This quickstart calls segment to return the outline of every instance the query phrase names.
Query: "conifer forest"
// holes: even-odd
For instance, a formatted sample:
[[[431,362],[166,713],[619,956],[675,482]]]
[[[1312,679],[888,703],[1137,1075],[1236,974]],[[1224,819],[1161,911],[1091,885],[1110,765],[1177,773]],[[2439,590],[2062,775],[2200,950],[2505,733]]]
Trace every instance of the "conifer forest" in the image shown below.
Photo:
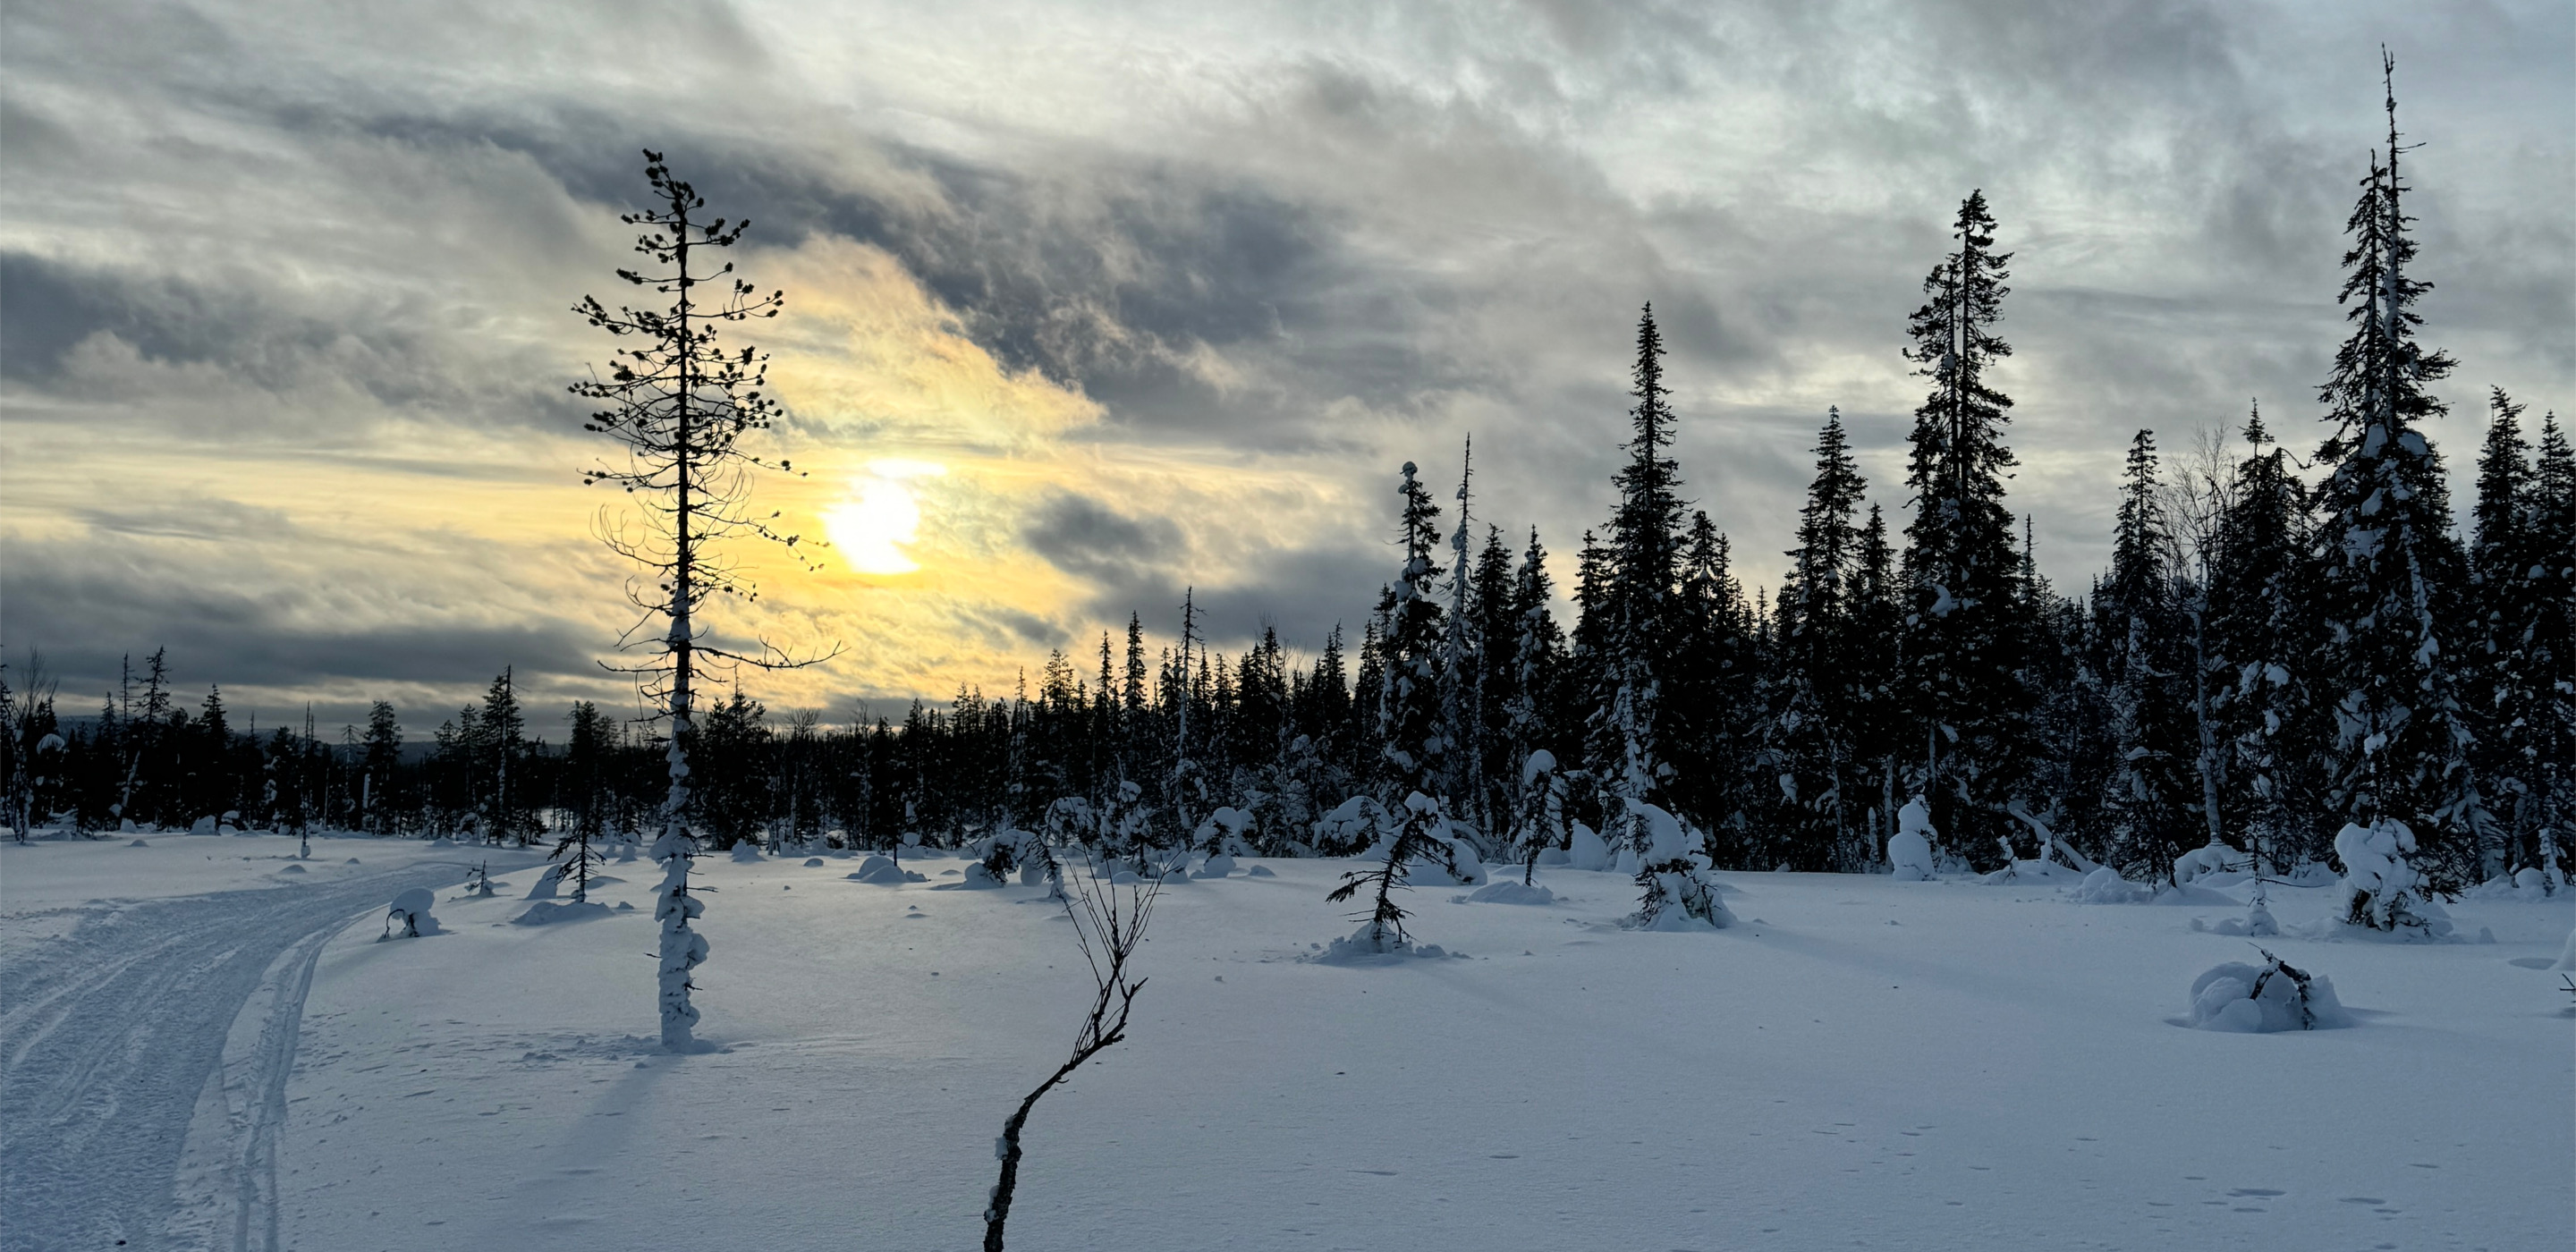
[[[634,1248],[1391,1249],[2546,1248],[2569,1243],[2568,1032],[2576,1013],[2576,238],[2576,14],[2566,6],[2213,5],[1129,6],[690,1],[617,11],[26,0],[0,28],[0,1137],[0,1252]]]

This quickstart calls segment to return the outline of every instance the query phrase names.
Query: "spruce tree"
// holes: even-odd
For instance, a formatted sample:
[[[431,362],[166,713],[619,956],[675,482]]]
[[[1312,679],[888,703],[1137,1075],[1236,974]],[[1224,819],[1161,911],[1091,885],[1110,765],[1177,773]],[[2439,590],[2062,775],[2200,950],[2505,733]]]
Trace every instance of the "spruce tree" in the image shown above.
[[[2531,738],[2539,756],[2537,808],[2542,857],[2554,864],[2576,840],[2576,457],[2553,412],[2544,416],[2534,479],[2534,543],[2541,571],[2536,590],[2543,607],[2535,620],[2531,665],[2541,690],[2540,714]]]
[[[2389,145],[2384,162],[2376,153],[2346,228],[2354,243],[2342,260],[2347,275],[2339,296],[2353,327],[2319,393],[2332,429],[2317,458],[2332,469],[2319,487],[2320,525],[2314,551],[2320,566],[2319,606],[2325,630],[2320,692],[2335,716],[2332,809],[2365,829],[2390,820],[2412,828],[2428,887],[2437,894],[2456,892],[2474,880],[2487,817],[2470,759],[2473,737],[2462,707],[2454,657],[2468,642],[2457,628],[2462,573],[2460,549],[2452,536],[2442,463],[2422,426],[2447,410],[2426,388],[2449,374],[2453,359],[2418,343],[2415,305],[2432,286],[2410,274],[2417,250],[2403,206],[2402,153],[2393,97],[2393,60],[2384,60]],[[2386,916],[2357,897],[2354,916]]]
[[[1914,767],[1939,829],[1976,855],[2006,832],[2002,816],[2020,787],[2028,751],[2027,719],[2031,702],[2018,671],[2026,648],[2024,608],[2017,597],[2012,517],[2004,505],[2005,481],[2016,460],[2002,438],[2012,400],[1992,385],[1990,372],[2012,349],[1993,329],[2000,317],[2010,254],[1994,251],[1994,221],[1980,190],[1963,201],[1950,232],[1958,244],[1923,282],[1928,301],[1910,319],[1908,356],[1932,387],[1915,414],[1907,483],[1917,505],[1905,558],[1905,577],[1912,594],[1905,629],[1906,679],[1918,738]]]
[[[1669,394],[1662,381],[1663,344],[1649,304],[1640,317],[1632,382],[1630,461],[1613,477],[1620,494],[1605,560],[1603,655],[1597,668],[1592,761],[1613,795],[1624,801],[1647,802],[1658,791],[1669,766],[1660,758],[1657,737],[1664,673],[1669,660],[1680,543],[1681,503],[1677,495],[1678,467],[1665,453],[1674,436]],[[1646,837],[1640,819],[1629,823],[1631,844]]]
[[[2222,730],[2244,779],[2233,814],[2261,871],[2288,867],[2298,859],[2321,857],[2326,849],[2314,817],[2319,783],[2316,767],[2324,741],[2310,686],[2315,646],[2321,633],[2311,618],[2307,553],[2310,543],[2307,495],[2286,448],[2274,441],[2255,406],[2242,433],[2250,452],[2237,464],[2210,563],[2209,612],[2210,649],[2228,684],[2220,710]]]
[[[1858,711],[1845,683],[1857,655],[1854,614],[1861,531],[1856,519],[1866,486],[1849,451],[1838,408],[1831,408],[1814,450],[1816,472],[1800,515],[1795,547],[1786,553],[1794,563],[1779,592],[1766,729],[1766,758],[1776,775],[1780,805],[1789,826],[1789,863],[1803,870],[1860,869],[1870,858],[1866,826],[1852,820],[1869,802],[1854,803],[1846,788],[1855,759],[1851,724]]]
[[[2548,555],[2539,545],[2544,504],[2519,421],[2524,409],[2499,388],[2491,389],[2489,431],[2480,457],[2469,564],[2473,635],[2467,661],[2469,698],[2479,742],[2475,761],[2495,806],[2505,844],[2498,870],[2537,866],[2542,727],[2547,722],[2544,619],[2553,611],[2547,600]]]
[[[2191,659],[2182,648],[2170,557],[2173,544],[2158,497],[2158,461],[2151,431],[2138,431],[2129,450],[2117,522],[2112,572],[2096,609],[2103,623],[2106,669],[2116,748],[2105,808],[2112,822],[2108,852],[2125,877],[2150,880],[2170,877],[2175,859],[2189,846],[2196,846],[2190,813],[2197,786],[2186,695]]]

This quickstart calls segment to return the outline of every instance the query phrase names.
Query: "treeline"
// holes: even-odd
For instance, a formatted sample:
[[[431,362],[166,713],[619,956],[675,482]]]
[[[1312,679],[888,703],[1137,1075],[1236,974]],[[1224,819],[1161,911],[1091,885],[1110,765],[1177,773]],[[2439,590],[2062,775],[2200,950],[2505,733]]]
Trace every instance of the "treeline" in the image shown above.
[[[2339,298],[2352,327],[2319,391],[2326,434],[2305,463],[2254,412],[2234,444],[2204,439],[2169,468],[2146,430],[2128,454],[2111,567],[2080,588],[2058,589],[2038,573],[2028,521],[2007,509],[2009,398],[1998,385],[2009,261],[1981,193],[1963,201],[1901,346],[1927,387],[1910,433],[1899,534],[1857,470],[1838,412],[1828,411],[1778,595],[1747,594],[1726,536],[1686,499],[1652,308],[1638,321],[1628,442],[1611,513],[1574,549],[1571,622],[1559,623],[1552,560],[1539,535],[1486,523],[1463,468],[1450,519],[1411,463],[1394,484],[1400,564],[1349,644],[1338,626],[1309,663],[1294,661],[1273,632],[1232,657],[1208,650],[1188,601],[1177,641],[1150,645],[1137,618],[1078,657],[1060,649],[1005,697],[965,688],[947,709],[915,703],[901,722],[777,720],[739,692],[700,711],[691,741],[690,825],[718,844],[965,842],[986,831],[1041,828],[1057,799],[1113,800],[1135,836],[1168,848],[1230,840],[1269,854],[1353,853],[1384,824],[1351,820],[1355,798],[1397,814],[1416,793],[1488,854],[1565,843],[1574,822],[1636,840],[1651,806],[1678,816],[1718,867],[1853,871],[1877,865],[1901,804],[1922,796],[1950,857],[1982,870],[2028,853],[2097,859],[2138,880],[2169,878],[2177,856],[2215,841],[2278,869],[2328,858],[2342,826],[2405,823],[2433,890],[2556,861],[2576,804],[2576,459],[2553,413],[2527,433],[2523,405],[2492,389],[2467,535],[2453,527],[2447,466],[2429,434],[2452,358],[2425,346],[2392,103],[2388,147],[2360,182]],[[60,812],[91,829],[243,813],[247,820],[505,839],[649,828],[667,786],[661,745],[582,704],[561,749],[528,742],[507,671],[413,762],[387,705],[332,745],[288,727],[259,742],[231,728],[216,692],[193,714],[173,705],[158,653],[94,721],[49,750],[50,699],[15,697],[8,771],[18,814]]]

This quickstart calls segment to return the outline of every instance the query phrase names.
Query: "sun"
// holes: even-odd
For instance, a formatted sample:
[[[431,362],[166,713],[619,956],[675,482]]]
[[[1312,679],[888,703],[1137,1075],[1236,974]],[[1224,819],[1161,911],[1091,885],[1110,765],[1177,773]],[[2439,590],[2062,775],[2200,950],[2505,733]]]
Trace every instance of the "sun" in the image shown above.
[[[947,469],[938,463],[903,460],[880,460],[869,463],[868,475],[852,480],[853,497],[822,511],[824,531],[851,570],[862,574],[893,575],[916,572],[921,566],[902,550],[915,541],[921,522],[921,509],[908,480],[943,475]]]

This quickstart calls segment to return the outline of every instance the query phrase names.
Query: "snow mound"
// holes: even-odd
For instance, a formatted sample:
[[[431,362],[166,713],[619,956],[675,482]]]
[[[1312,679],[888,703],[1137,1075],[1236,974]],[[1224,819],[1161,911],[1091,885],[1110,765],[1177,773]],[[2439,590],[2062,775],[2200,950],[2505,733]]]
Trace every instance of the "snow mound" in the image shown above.
[[[1553,905],[1557,898],[1551,890],[1545,887],[1509,881],[1497,881],[1452,899],[1464,903],[1489,903],[1531,905]]]
[[[1612,858],[1608,846],[1601,836],[1587,825],[1579,821],[1572,824],[1566,861],[1572,869],[1588,871],[1602,871],[1611,868]]]
[[[1247,868],[1245,872],[1247,877],[1276,877],[1275,872],[1264,866],[1256,864]]]
[[[2329,979],[2299,971],[2266,952],[2262,966],[2233,962],[2217,965],[2196,978],[2191,989],[2190,1024],[2198,1029],[2242,1033],[2265,1033],[2351,1026],[2352,1020],[2340,1004]]]
[[[2230,846],[2214,841],[2176,859],[2173,866],[2173,879],[2178,884],[2187,885],[2205,876],[2223,874],[2239,874],[2251,868],[2251,859]]]
[[[2068,899],[2075,904],[2117,904],[2144,903],[2154,898],[2155,893],[2151,887],[2126,881],[2112,868],[2104,866],[2096,869],[2069,891]]]
[[[2552,898],[2563,885],[2551,879],[2540,869],[2527,867],[2508,877],[2500,875],[2463,892],[2462,898],[2480,901],[2510,901],[2537,902]]]
[[[883,885],[898,885],[902,883],[926,881],[928,876],[902,869],[891,859],[882,855],[871,855],[861,862],[859,870],[845,876],[850,880]]]
[[[558,898],[559,875],[550,869],[539,873],[523,899],[530,901],[546,901]]]
[[[2552,968],[2556,970],[2576,970],[2576,930],[2572,928],[2558,961]]]
[[[1976,880],[1982,885],[2004,885],[2020,883],[2078,883],[2086,876],[2084,872],[2047,860],[2017,860],[2007,867],[1981,876]]]
[[[1234,857],[1222,852],[1208,856],[1197,872],[1192,877],[1206,879],[1219,879],[1227,877],[1234,871],[1236,864]]]
[[[608,916],[612,911],[608,906],[595,902],[582,903],[543,901],[535,904],[511,919],[511,924],[522,926],[538,926],[595,919]]]
[[[275,872],[282,874],[304,874],[308,872],[301,864],[288,864]]]
[[[1308,963],[1347,967],[1393,965],[1416,959],[1466,959],[1466,953],[1449,953],[1436,945],[1417,945],[1373,924],[1365,923],[1349,937],[1335,939],[1321,950],[1301,957]]]
[[[948,885],[967,890],[995,889],[1007,885],[1007,879],[994,874],[986,864],[979,861],[965,866],[960,883]]]
[[[131,841],[125,846],[138,848],[151,846],[147,840],[138,838]]]
[[[2282,934],[2279,924],[2263,903],[2258,901],[2250,905],[2247,915],[2241,918],[2225,918],[2213,923],[2205,923],[2199,918],[2192,919],[2189,927],[2194,931],[2241,937],[2272,937]]]
[[[1931,845],[1935,832],[1927,807],[1921,797],[1916,797],[1901,808],[1898,816],[1899,830],[1888,839],[1887,856],[1895,877],[1900,881],[1930,881],[1938,876]]]
[[[737,863],[761,863],[765,858],[757,846],[746,841],[735,845],[731,851],[731,859]]]
[[[808,868],[821,867],[825,865],[825,861],[819,857],[810,857],[803,862],[803,866]]]

